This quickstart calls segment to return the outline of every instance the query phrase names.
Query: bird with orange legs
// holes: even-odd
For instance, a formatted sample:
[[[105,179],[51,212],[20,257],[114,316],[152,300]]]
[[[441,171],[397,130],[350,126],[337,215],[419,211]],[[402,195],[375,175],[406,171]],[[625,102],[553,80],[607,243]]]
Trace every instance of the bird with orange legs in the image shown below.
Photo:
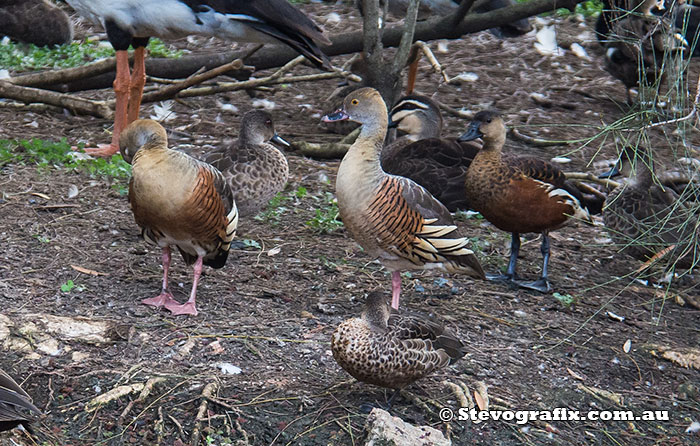
[[[318,67],[330,68],[330,62],[317,45],[331,43],[312,20],[286,0],[66,0],[76,11],[90,20],[103,26],[110,42],[116,51],[116,77],[113,85],[116,97],[114,126],[111,144],[87,149],[86,153],[96,156],[111,156],[119,151],[119,137],[125,127],[138,118],[142,95],[146,79],[145,64],[146,46],[150,37],[177,38],[194,34],[209,35],[242,42],[269,43],[283,43],[298,51]],[[133,69],[130,73],[127,50],[130,46],[134,48]]]

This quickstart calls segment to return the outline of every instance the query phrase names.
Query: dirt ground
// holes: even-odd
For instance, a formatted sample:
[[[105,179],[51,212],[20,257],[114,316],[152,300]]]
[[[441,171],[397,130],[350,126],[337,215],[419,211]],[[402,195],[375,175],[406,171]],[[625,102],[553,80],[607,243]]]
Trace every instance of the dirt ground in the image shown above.
[[[366,417],[358,408],[365,401],[384,402],[389,392],[353,381],[333,360],[329,346],[330,334],[343,319],[359,314],[368,290],[391,290],[388,272],[361,251],[343,230],[319,235],[305,225],[332,192],[338,161],[318,161],[289,152],[291,176],[282,205],[266,219],[241,219],[238,238],[253,241],[232,252],[225,269],[207,269],[200,286],[197,317],[176,317],[138,303],[158,292],[162,272],[159,252],[141,240],[126,199],[102,179],[80,172],[12,163],[0,167],[0,322],[7,325],[0,366],[18,379],[46,415],[35,426],[35,441],[18,431],[0,436],[0,445],[191,444],[203,392],[216,395],[200,415],[202,445],[361,445]],[[698,435],[683,432],[700,415],[699,372],[662,358],[664,350],[679,351],[700,345],[700,310],[677,302],[699,296],[697,276],[687,276],[666,292],[632,280],[639,263],[615,252],[598,216],[594,227],[572,224],[552,234],[551,278],[557,294],[576,299],[568,308],[554,297],[434,272],[415,272],[404,277],[403,309],[437,314],[466,342],[468,353],[462,361],[405,389],[391,412],[411,423],[432,425],[450,437],[455,445],[698,445]],[[479,80],[444,86],[423,61],[418,89],[457,109],[499,108],[521,133],[548,140],[580,141],[543,147],[510,138],[509,150],[550,158],[563,155],[571,159],[564,170],[601,172],[601,163],[618,153],[613,135],[590,140],[604,127],[628,114],[623,86],[601,69],[602,54],[587,22],[572,18],[553,21],[562,47],[578,41],[591,57],[587,61],[568,51],[560,57],[542,56],[534,49],[535,35],[501,41],[486,31],[447,43],[449,53],[435,52],[451,76],[474,72]],[[484,384],[493,409],[542,410],[563,407],[575,410],[668,410],[669,421],[539,421],[521,425],[513,421],[440,421],[439,407],[459,408],[459,402],[448,382],[465,385],[471,391]],[[236,135],[240,116],[254,105],[247,93],[239,93],[178,101],[173,107],[176,117],[164,125],[173,131],[170,144],[197,155]],[[277,131],[286,139],[322,142],[339,138],[319,129],[319,117],[337,80],[288,85],[256,95],[273,102]],[[36,113],[0,108],[0,138],[108,142],[110,121],[50,112]],[[481,262],[490,271],[505,267],[510,237],[479,218],[461,219],[461,230],[473,239]],[[103,324],[104,338],[52,334],[56,344],[42,342],[46,335],[26,327],[55,315]],[[331,34],[359,26],[357,14],[347,5],[312,4],[301,6]],[[689,147],[698,142],[697,128],[681,134],[671,125],[649,131],[657,159],[669,162],[683,137]],[[522,275],[537,277],[540,267],[539,237],[529,236],[519,264]],[[175,255],[171,281],[177,298],[184,301],[191,287],[191,270]],[[229,45],[205,38],[172,43],[195,52],[212,51]],[[95,409],[90,401],[114,388],[133,390]],[[458,135],[468,123],[446,114],[447,135]],[[72,265],[103,273],[97,276],[78,272]],[[66,293],[60,287],[70,279],[76,286]],[[70,185],[78,186],[78,196],[67,198]],[[237,112],[222,110],[221,103],[235,104]],[[309,193],[300,199],[293,193],[303,186]],[[331,11],[340,13],[340,23],[329,21]],[[141,116],[153,114],[152,105],[145,105]],[[313,69],[299,66],[294,73],[312,73]],[[94,93],[108,99],[112,93],[106,90]]]

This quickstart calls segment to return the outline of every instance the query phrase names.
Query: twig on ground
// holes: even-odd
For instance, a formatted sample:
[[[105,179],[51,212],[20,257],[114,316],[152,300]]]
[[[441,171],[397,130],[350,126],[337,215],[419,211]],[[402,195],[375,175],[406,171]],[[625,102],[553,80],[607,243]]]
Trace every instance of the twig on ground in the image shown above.
[[[198,446],[201,434],[202,421],[204,420],[207,413],[208,402],[218,391],[219,385],[217,381],[213,381],[205,386],[201,394],[202,398],[195,421],[195,425],[192,432],[191,439],[191,446]]]
[[[522,134],[519,130],[515,128],[511,128],[509,131],[514,138],[524,142],[531,145],[544,147],[549,146],[569,145],[574,141],[562,141],[546,140],[529,136]]]
[[[33,87],[38,87],[64,83],[99,75],[116,69],[116,57],[106,59],[100,60],[83,66],[70,68],[59,70],[49,70],[12,77],[6,80],[18,86]]]
[[[621,183],[609,179],[599,178],[595,175],[590,172],[566,172],[565,174],[567,179],[572,180],[582,180],[594,183],[603,185],[611,189],[618,187]]]
[[[452,391],[453,395],[457,398],[460,408],[471,408],[468,401],[466,395],[465,397],[466,392],[459,385],[452,382],[447,381],[443,381],[443,384],[447,386]]]

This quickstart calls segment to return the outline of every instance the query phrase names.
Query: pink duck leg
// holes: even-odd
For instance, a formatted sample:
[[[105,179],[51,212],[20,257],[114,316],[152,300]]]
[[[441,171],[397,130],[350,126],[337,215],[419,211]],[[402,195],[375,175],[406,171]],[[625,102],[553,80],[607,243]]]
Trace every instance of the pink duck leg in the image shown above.
[[[198,314],[195,305],[196,292],[203,266],[203,258],[199,255],[194,265],[194,275],[191,295],[188,301],[181,305],[176,302],[171,302],[165,305],[165,308],[172,312],[175,315],[191,315],[195,316]]]
[[[159,308],[173,303],[177,305],[178,303],[168,289],[168,275],[171,258],[171,252],[169,247],[162,248],[162,263],[164,272],[163,277],[162,290],[161,294],[155,297],[142,300],[142,303]]]

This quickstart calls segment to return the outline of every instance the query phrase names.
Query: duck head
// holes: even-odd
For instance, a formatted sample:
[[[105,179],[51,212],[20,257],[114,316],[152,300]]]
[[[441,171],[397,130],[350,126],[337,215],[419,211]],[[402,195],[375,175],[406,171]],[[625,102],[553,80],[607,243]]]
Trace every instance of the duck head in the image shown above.
[[[342,121],[348,119],[357,122],[366,126],[382,125],[386,127],[388,120],[388,114],[385,102],[377,90],[369,87],[365,87],[354,91],[348,95],[345,99],[342,107],[336,111],[323,117],[321,121],[326,122]]]
[[[602,179],[609,179],[621,175],[627,178],[632,182],[642,182],[647,181],[651,182],[653,178],[653,161],[650,153],[648,149],[644,148],[625,147],[622,151],[616,163],[609,171],[598,176]]]
[[[119,140],[120,152],[124,160],[130,164],[137,151],[150,149],[167,147],[167,135],[166,131],[158,122],[148,119],[141,119],[133,122],[127,126],[121,134]]]
[[[367,296],[365,304],[365,309],[362,313],[362,318],[371,325],[380,328],[386,328],[389,317],[391,313],[390,307],[387,304],[387,300],[382,292],[376,291],[372,291]]]
[[[501,116],[497,111],[491,110],[478,112],[467,128],[466,132],[458,138],[459,142],[470,141],[481,137],[485,143],[505,143],[506,129],[505,124]]]
[[[241,130],[239,138],[245,143],[259,145],[271,141],[285,147],[290,147],[290,144],[278,135],[275,130],[271,114],[262,110],[251,110],[244,115],[241,122]]]
[[[443,124],[443,119],[438,104],[426,96],[415,94],[402,97],[397,104],[391,109],[389,128],[397,128],[398,136],[406,135],[410,139],[417,141],[423,139],[440,137]]]

